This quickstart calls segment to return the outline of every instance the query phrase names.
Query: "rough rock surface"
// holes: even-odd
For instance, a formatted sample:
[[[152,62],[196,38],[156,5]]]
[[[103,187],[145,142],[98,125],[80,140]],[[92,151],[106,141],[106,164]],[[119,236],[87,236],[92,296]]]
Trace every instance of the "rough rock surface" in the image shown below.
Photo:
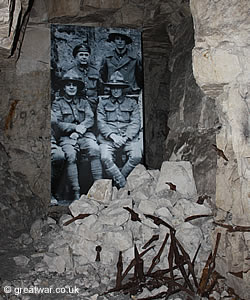
[[[100,180],[96,180],[93,184],[89,191],[88,190],[87,197],[89,198],[93,198],[96,200],[103,202],[109,202],[112,198],[112,180],[106,179],[102,179]]]
[[[250,196],[249,192],[250,182],[250,166],[249,162],[250,144],[249,132],[250,128],[249,117],[250,100],[249,96],[250,88],[249,84],[250,68],[250,50],[249,45],[250,23],[248,16],[250,11],[250,4],[248,0],[238,1],[233,1],[230,6],[226,1],[207,1],[191,0],[191,10],[194,17],[195,35],[195,47],[193,51],[193,70],[197,82],[207,96],[215,98],[216,106],[221,127],[216,136],[216,143],[218,148],[223,150],[228,161],[219,156],[217,163],[216,186],[216,205],[218,209],[217,218],[218,222],[236,226],[237,225],[250,226]],[[249,252],[249,241],[243,232],[236,232],[232,234],[221,228],[226,243],[230,244],[226,251],[222,248],[220,252],[221,259],[218,266],[228,278],[234,287],[247,298],[249,295],[243,286],[243,281],[249,288],[250,280],[249,262],[245,259],[245,254],[235,251],[239,246],[244,253]],[[235,274],[242,274],[239,279]]]
[[[71,213],[75,216],[88,211],[91,215],[74,221],[67,225],[65,223],[73,217],[64,213],[58,222],[50,217],[43,219],[39,218],[33,223],[29,234],[22,234],[16,239],[11,241],[11,251],[4,242],[4,246],[0,253],[0,261],[1,265],[0,274],[0,299],[54,299],[111,300],[146,299],[168,291],[168,284],[161,284],[155,288],[148,288],[147,281],[139,292],[126,295],[120,291],[105,293],[116,284],[117,263],[119,250],[122,251],[123,265],[123,272],[134,257],[134,244],[140,252],[146,249],[151,249],[143,256],[144,266],[144,273],[150,266],[152,260],[161,247],[162,243],[169,228],[155,223],[145,217],[145,214],[152,214],[176,228],[176,237],[192,259],[198,244],[201,243],[201,247],[194,264],[195,273],[200,277],[201,271],[211,249],[210,233],[214,226],[209,203],[199,204],[188,196],[185,200],[185,195],[166,187],[165,192],[155,193],[155,188],[161,177],[158,170],[147,170],[140,164],[129,176],[126,187],[118,191],[114,188],[112,201],[105,205],[98,200],[83,195],[79,201],[74,201],[70,206]],[[209,299],[229,300],[240,299],[227,287],[224,279],[219,279],[210,293]],[[168,240],[159,260],[153,271],[169,267],[168,258],[170,246],[170,240]],[[180,292],[178,288],[176,293],[166,298],[170,300],[187,299],[187,292]],[[210,216],[191,220],[185,223],[186,216],[204,214]],[[124,207],[133,209],[138,215],[140,219],[134,220],[132,216]],[[145,243],[155,234],[159,236],[149,245],[144,247]],[[185,168],[186,162],[171,163],[173,169],[175,164],[178,170],[182,164]],[[207,300],[207,297],[195,296],[191,299]],[[192,172],[185,172],[187,179],[192,178]],[[102,181],[103,187],[103,198],[105,195],[106,183]],[[131,184],[137,177],[137,187]],[[133,268],[125,278],[134,274]],[[141,195],[138,191],[144,191],[144,197],[137,197]],[[152,299],[162,299],[165,297],[157,296]],[[188,184],[183,184],[183,187],[189,189]],[[145,186],[153,187],[145,191]],[[19,247],[19,253],[13,251]],[[174,271],[181,278],[180,272]],[[139,180],[138,173],[143,174]],[[97,253],[99,247],[99,260]],[[11,272],[8,270],[11,264]]]
[[[8,8],[14,1],[2,0],[0,7],[1,11],[0,50],[1,57],[0,68],[1,107],[0,112],[1,180],[0,185],[2,196],[0,200],[0,232],[13,235],[28,229],[37,216],[45,215],[50,198],[50,144],[49,112],[50,104],[49,78],[50,70],[50,23],[140,28],[143,33],[144,66],[145,76],[145,145],[146,149],[145,162],[150,167],[159,169],[163,160],[187,160],[192,162],[198,195],[214,199],[216,189],[217,221],[227,224],[249,226],[249,88],[249,1],[227,1],[191,0],[191,10],[194,22],[195,46],[193,53],[193,69],[197,85],[192,74],[191,53],[194,43],[189,1],[171,1],[107,0],[82,1],[52,0],[34,1],[21,49],[20,56],[17,61],[19,52],[12,53],[13,45],[19,49],[23,38],[20,28],[16,28],[18,18],[24,26],[28,20],[26,12],[31,1],[20,0]],[[227,250],[227,255],[221,254],[221,264],[224,273],[241,271],[245,284],[249,279],[246,260],[242,264],[242,258]],[[230,234],[226,233],[228,244],[243,243],[244,257],[249,258],[249,239],[246,233],[237,232],[238,238],[233,240]],[[223,149],[229,162],[218,156],[217,174],[215,177],[216,153],[211,147],[212,144],[217,144],[218,148]],[[229,275],[232,284],[242,292],[241,283],[243,279]],[[145,191],[137,191],[137,197],[146,200]],[[9,17],[8,12],[11,7],[15,9]],[[10,54],[14,54],[12,58],[7,58]]]
[[[200,243],[201,247],[196,263],[196,272],[200,275],[211,247],[209,232],[213,227],[212,220],[213,215],[208,203],[196,204],[197,199],[196,188],[194,183],[191,165],[185,162],[164,162],[159,176],[152,177],[151,172],[141,165],[137,166],[129,176],[126,187],[113,194],[112,201],[108,203],[104,203],[97,199],[82,195],[79,201],[74,201],[69,207],[72,214],[75,218],[80,214],[90,214],[67,225],[67,221],[71,220],[72,216],[64,215],[60,221],[62,225],[61,230],[50,245],[49,250],[44,257],[44,261],[47,265],[50,272],[62,273],[67,270],[73,271],[77,274],[81,274],[89,264],[95,267],[97,254],[96,247],[101,245],[99,267],[105,269],[105,275],[115,279],[119,251],[122,251],[124,268],[128,265],[134,256],[134,244],[140,253],[144,250],[143,246],[155,235],[159,235],[159,239],[152,243],[156,246],[146,254],[144,261],[144,267],[149,268],[153,258],[158,252],[169,229],[162,225],[156,225],[147,215],[157,216],[175,228],[177,238],[192,259]],[[182,187],[180,191],[169,190],[168,186],[162,182],[162,178],[166,176],[166,168],[171,169],[174,174],[182,172],[180,179]],[[168,252],[166,248],[155,270],[168,268]],[[203,214],[210,216],[195,221],[185,222],[186,217]],[[105,197],[106,182],[99,181],[99,191],[103,190],[103,197]],[[132,218],[131,214],[126,208],[132,209],[139,216],[137,221]],[[145,198],[140,197],[139,191],[144,191]],[[137,176],[136,185],[130,185]],[[165,247],[169,249],[170,239]],[[146,191],[145,186],[152,187]],[[100,198],[99,192],[96,198]],[[142,175],[137,177],[138,172]]]
[[[194,176],[197,188],[198,194],[202,195],[206,194],[214,199],[215,192],[216,158],[216,154],[212,148],[212,144],[215,144],[215,134],[219,125],[215,105],[214,99],[205,95],[198,86],[193,75],[192,64],[192,50],[194,46],[194,36],[193,23],[191,18],[185,18],[179,26],[173,26],[169,30],[172,34],[172,49],[169,58],[168,67],[171,73],[170,79],[168,108],[169,112],[167,125],[169,129],[169,133],[165,142],[165,160],[171,160],[175,161],[182,160],[187,160],[192,163],[194,170]]]
[[[187,161],[186,162],[180,161],[182,162],[172,162],[164,161],[161,167],[160,174],[156,188],[156,193],[160,193],[162,190],[166,189],[166,184],[168,184],[170,190],[171,188],[171,184],[175,184],[174,185],[171,190],[176,190],[181,194],[186,195],[184,196],[196,199],[197,197],[197,192],[195,183],[193,177],[193,172],[191,163]]]

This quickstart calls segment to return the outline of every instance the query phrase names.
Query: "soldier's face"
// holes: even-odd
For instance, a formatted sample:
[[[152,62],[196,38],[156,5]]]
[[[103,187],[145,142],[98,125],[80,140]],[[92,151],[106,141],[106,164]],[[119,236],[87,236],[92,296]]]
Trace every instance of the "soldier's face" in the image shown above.
[[[70,97],[71,97],[75,96],[77,92],[77,88],[78,88],[76,83],[72,81],[73,82],[67,82],[65,85],[64,90],[67,96],[68,95]]]
[[[126,44],[125,39],[124,39],[120,36],[115,36],[114,42],[117,48],[117,49],[121,50],[125,48],[126,46]]]
[[[119,98],[122,94],[122,88],[117,88],[119,87],[115,88],[111,88],[111,93],[114,98]]]
[[[85,65],[89,63],[90,55],[88,52],[78,52],[76,56],[76,60],[78,64],[83,65]]]

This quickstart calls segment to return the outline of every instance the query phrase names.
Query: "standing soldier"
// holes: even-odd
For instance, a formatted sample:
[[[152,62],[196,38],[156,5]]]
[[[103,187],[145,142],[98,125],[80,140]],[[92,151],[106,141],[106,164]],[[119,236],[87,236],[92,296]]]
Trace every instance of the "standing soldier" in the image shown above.
[[[94,114],[95,114],[97,105],[98,104],[99,82],[99,71],[94,65],[90,64],[90,60],[91,50],[89,46],[88,45],[80,44],[82,45],[77,45],[73,50],[73,55],[75,62],[75,66],[70,69],[74,71],[84,83],[84,91],[83,89],[84,96],[88,101],[91,107]]]
[[[126,182],[126,178],[136,165],[140,163],[142,156],[142,152],[141,143],[139,143],[140,117],[140,111],[136,100],[123,95],[123,90],[129,86],[124,80],[122,75],[118,70],[110,77],[110,81],[106,84],[110,89],[111,96],[102,96],[97,109],[97,122],[100,135],[97,137],[100,144],[101,154],[101,159],[105,169],[106,174],[111,177],[118,188],[124,187]],[[115,155],[121,150],[126,153],[128,159],[120,171],[115,162]]]
[[[58,121],[58,126],[62,134],[59,143],[65,153],[66,159],[67,179],[70,186],[72,188],[74,200],[79,199],[80,195],[80,190],[77,165],[77,155],[80,150],[86,150],[90,161],[92,174],[94,180],[101,179],[102,177],[102,168],[100,158],[100,153],[99,146],[96,141],[96,137],[88,130],[93,126],[94,120],[94,116],[88,101],[78,95],[79,91],[84,87],[82,80],[71,70],[64,74],[61,83],[64,95],[53,102],[52,109],[54,111]]]
[[[139,94],[143,84],[143,79],[142,62],[140,57],[128,48],[128,45],[132,43],[132,39],[125,34],[115,31],[114,31],[109,34],[107,41],[115,43],[115,49],[107,54],[103,59],[101,63],[100,72],[100,78],[104,84],[110,80],[111,76],[115,71],[119,71],[122,75],[125,81],[130,85],[126,88],[125,87],[124,93],[129,94]]]

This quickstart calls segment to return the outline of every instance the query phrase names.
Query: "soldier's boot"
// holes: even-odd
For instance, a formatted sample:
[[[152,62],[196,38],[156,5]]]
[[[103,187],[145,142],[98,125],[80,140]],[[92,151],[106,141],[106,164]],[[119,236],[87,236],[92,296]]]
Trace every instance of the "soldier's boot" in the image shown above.
[[[77,165],[74,163],[69,163],[67,167],[67,177],[69,184],[72,189],[73,193],[73,200],[79,200],[80,196],[80,188],[79,184],[78,175]]]
[[[91,163],[91,170],[93,178],[94,181],[100,179],[102,179],[103,178],[102,165],[100,158],[91,158],[90,165]]]
[[[79,200],[80,198],[80,188],[75,190],[74,188],[73,191],[73,200]]]
[[[108,176],[110,176],[113,180],[115,184],[118,188],[121,188],[125,186],[126,182],[126,180],[124,176],[120,171],[118,167],[114,164],[110,167],[105,169],[106,172]]]
[[[126,179],[127,177],[135,167],[139,164],[140,160],[140,158],[137,159],[129,158],[127,162],[125,164],[121,170],[121,172]]]

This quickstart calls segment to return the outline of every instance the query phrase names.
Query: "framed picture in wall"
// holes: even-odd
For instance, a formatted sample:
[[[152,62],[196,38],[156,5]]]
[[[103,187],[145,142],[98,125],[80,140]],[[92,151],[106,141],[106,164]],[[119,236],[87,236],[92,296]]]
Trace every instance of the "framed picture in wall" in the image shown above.
[[[91,27],[71,25],[61,25],[52,24],[51,29],[51,200],[52,204],[66,205],[80,198],[80,194],[86,194],[95,180],[109,178],[118,189],[125,186],[127,177],[137,164],[141,163],[143,156],[143,76],[141,40],[141,32],[136,29]]]

